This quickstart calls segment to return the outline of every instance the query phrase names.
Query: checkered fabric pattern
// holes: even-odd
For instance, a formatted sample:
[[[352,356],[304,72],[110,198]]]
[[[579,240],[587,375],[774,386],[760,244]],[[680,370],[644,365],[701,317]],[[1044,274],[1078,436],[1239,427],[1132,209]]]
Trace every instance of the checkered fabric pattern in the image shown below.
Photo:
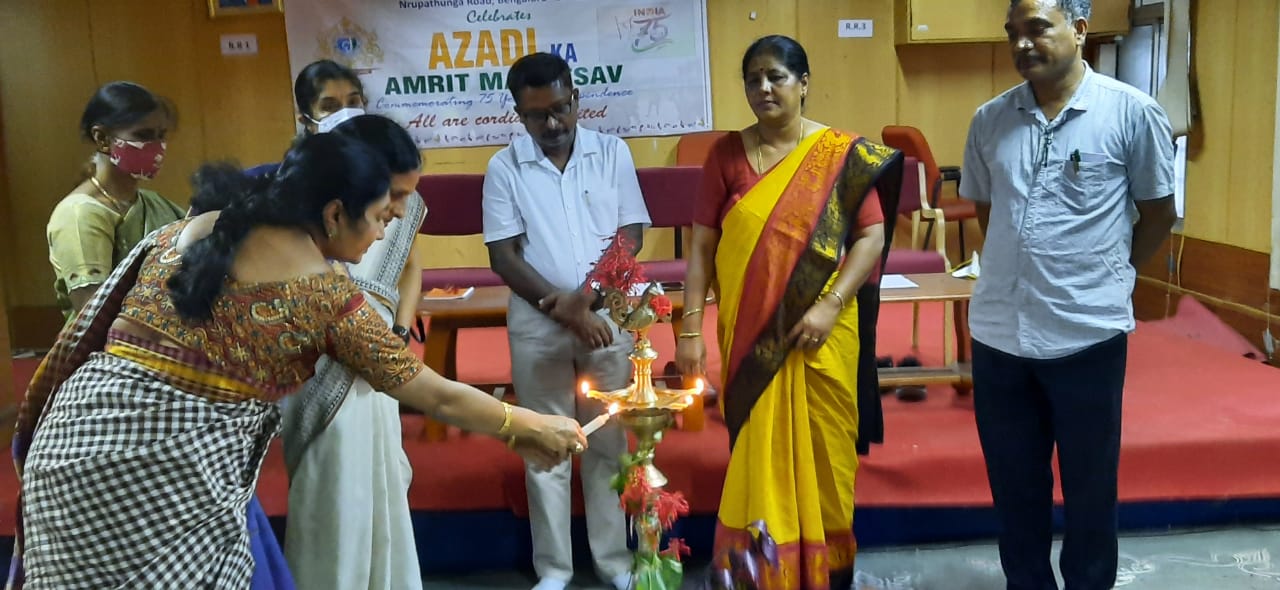
[[[72,322],[64,326],[55,343],[38,368],[20,405],[15,434],[12,440],[12,450],[16,473],[20,482],[24,473],[25,461],[34,432],[53,393],[87,360],[90,354],[103,349],[110,326],[118,314],[122,301],[135,282],[143,261],[155,243],[156,231],[142,239],[116,268]],[[6,590],[20,590],[25,588],[24,552],[25,534],[22,513],[24,500],[20,489],[18,500],[14,549]]]
[[[19,409],[18,422],[13,442],[13,451],[19,477],[22,477],[22,461],[31,442],[33,433],[49,400],[62,383],[94,352],[103,350],[110,327],[118,315],[123,300],[134,284],[146,255],[155,244],[155,237],[163,228],[146,236],[121,262],[70,324],[64,327],[53,346],[43,360],[34,375]]]
[[[28,454],[24,478],[25,588],[248,588],[254,565],[244,521],[246,505],[253,492],[268,443],[279,431],[280,415],[277,405],[258,401],[218,403],[183,392],[142,366],[104,353],[95,353],[58,391],[46,411]]]

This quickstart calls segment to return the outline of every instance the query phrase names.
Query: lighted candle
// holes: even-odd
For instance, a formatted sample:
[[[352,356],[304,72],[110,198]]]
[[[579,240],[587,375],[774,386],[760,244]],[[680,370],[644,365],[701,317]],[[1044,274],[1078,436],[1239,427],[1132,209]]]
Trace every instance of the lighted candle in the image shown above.
[[[703,405],[703,399],[702,395],[705,389],[705,385],[702,379],[698,378],[693,386],[694,394],[686,396],[687,407],[681,412],[681,429],[687,431],[701,431],[705,426],[705,411]]]
[[[584,435],[588,436],[605,425],[610,418],[618,411],[618,404],[615,403],[610,405],[606,412],[598,416],[583,427]]]

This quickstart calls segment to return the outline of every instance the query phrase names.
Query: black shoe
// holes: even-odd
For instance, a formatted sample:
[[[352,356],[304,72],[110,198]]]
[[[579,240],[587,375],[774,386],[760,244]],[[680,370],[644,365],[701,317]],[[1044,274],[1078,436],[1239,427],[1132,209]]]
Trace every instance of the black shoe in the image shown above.
[[[924,401],[927,397],[927,391],[925,387],[920,385],[908,385],[896,388],[895,394],[899,401],[908,403],[912,403]],[[920,367],[922,365],[918,358],[913,356],[906,356],[898,360],[897,366],[902,367]]]
[[[883,369],[884,368],[890,368],[894,367],[894,359],[890,356],[884,356],[880,357],[877,357],[876,362],[877,368]],[[886,395],[894,392],[894,387],[881,387],[880,390],[881,395]]]
[[[900,386],[895,390],[895,394],[898,400],[904,402],[908,403],[923,402],[927,397],[927,391],[924,386],[914,385]]]

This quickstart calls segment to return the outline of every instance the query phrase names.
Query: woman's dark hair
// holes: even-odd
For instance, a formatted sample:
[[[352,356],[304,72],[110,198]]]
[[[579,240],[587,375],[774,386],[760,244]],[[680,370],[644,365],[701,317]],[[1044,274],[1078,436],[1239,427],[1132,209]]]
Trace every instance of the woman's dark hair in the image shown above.
[[[572,84],[570,68],[567,62],[558,55],[544,52],[537,52],[520,57],[511,67],[507,76],[507,88],[518,105],[521,90],[531,87],[540,88],[549,86],[555,82],[560,81],[568,85]]]
[[[190,181],[193,191],[190,200],[189,216],[196,216],[207,212],[224,210],[235,200],[247,197],[248,191],[244,188],[252,179],[231,183],[227,182],[236,173],[244,173],[237,164],[230,162],[219,162],[204,164],[192,174]],[[269,177],[264,183],[269,182]]]
[[[421,166],[421,154],[409,133],[399,124],[384,116],[367,114],[355,117],[342,123],[334,128],[332,132],[363,141],[372,147],[384,157],[392,174],[399,174],[418,171]]]
[[[789,37],[781,35],[770,35],[758,39],[749,46],[742,59],[742,74],[745,79],[750,61],[761,55],[769,55],[781,61],[795,76],[800,77],[810,73],[807,55],[803,47],[795,40]]]
[[[128,81],[115,81],[102,86],[93,94],[86,106],[80,121],[80,132],[83,140],[92,141],[92,127],[99,126],[113,130],[130,126],[137,123],[157,110],[162,110],[167,115],[171,128],[177,125],[177,111],[169,100],[154,94],[143,86]]]
[[[362,82],[354,71],[331,60],[326,59],[310,63],[300,72],[295,81],[294,90],[295,100],[299,113],[311,117],[313,113],[312,108],[318,98],[326,83],[333,80],[344,80],[349,81],[362,96],[364,91]]]
[[[211,317],[213,303],[220,294],[239,246],[251,229],[260,226],[291,227],[323,232],[323,208],[334,199],[339,200],[352,224],[360,224],[369,205],[387,194],[391,175],[384,159],[368,143],[331,133],[302,137],[287,154],[276,174],[252,178],[235,166],[226,164],[206,164],[196,176],[200,184],[196,190],[224,191],[231,196],[209,235],[192,244],[183,254],[181,266],[167,282],[175,308],[184,319],[203,320]]]

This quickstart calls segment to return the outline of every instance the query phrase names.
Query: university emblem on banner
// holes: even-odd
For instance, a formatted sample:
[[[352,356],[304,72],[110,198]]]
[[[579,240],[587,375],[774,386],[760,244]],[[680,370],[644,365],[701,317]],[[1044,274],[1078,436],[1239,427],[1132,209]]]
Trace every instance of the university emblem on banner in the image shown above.
[[[377,33],[368,31],[344,17],[338,24],[320,32],[318,39],[320,50],[317,57],[330,59],[354,70],[360,74],[371,72],[384,59],[384,54],[378,43]]]

